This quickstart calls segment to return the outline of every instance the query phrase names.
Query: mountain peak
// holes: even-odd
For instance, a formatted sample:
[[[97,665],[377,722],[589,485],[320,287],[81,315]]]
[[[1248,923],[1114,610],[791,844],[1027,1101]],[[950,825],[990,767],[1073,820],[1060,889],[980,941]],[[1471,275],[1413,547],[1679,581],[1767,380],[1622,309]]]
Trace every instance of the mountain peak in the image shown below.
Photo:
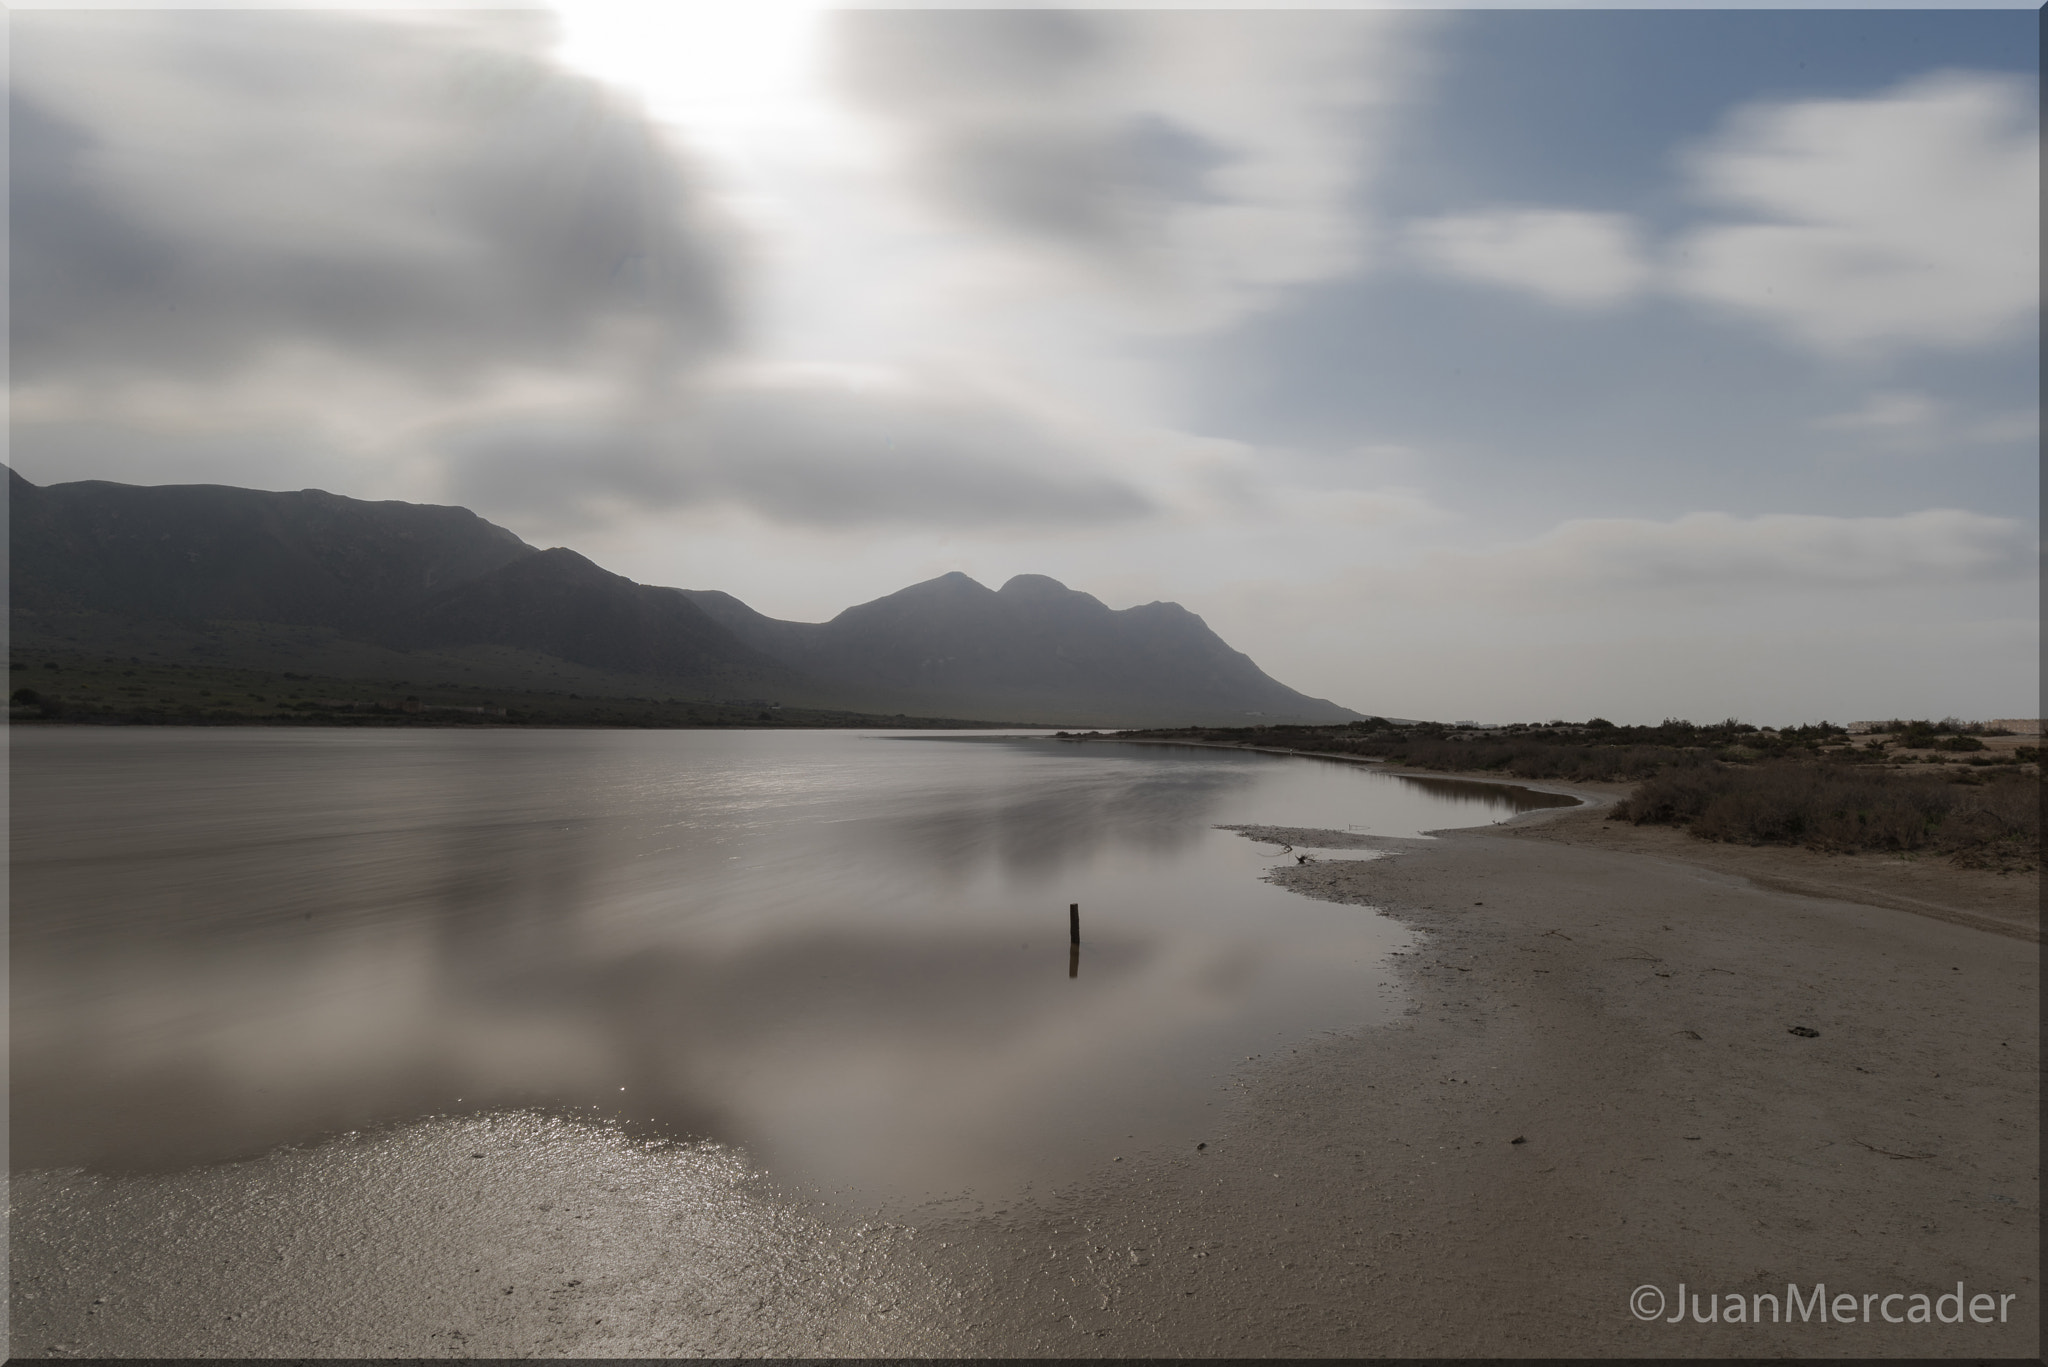
[[[999,595],[1010,598],[1030,596],[1055,596],[1072,592],[1066,585],[1048,576],[1033,574],[1019,574],[1006,581],[998,591]]]
[[[8,510],[16,640],[92,613],[115,641],[152,622],[192,636],[191,624],[222,621],[281,628],[261,637],[269,664],[296,663],[309,627],[380,650],[412,650],[445,662],[562,682],[566,666],[608,674],[617,691],[675,691],[694,696],[772,692],[839,709],[1101,725],[1241,723],[1242,718],[1346,720],[1357,714],[1281,686],[1180,606],[1162,602],[1119,611],[1044,574],[1014,575],[997,591],[956,570],[845,610],[826,624],[774,621],[725,593],[644,587],[565,547],[538,549],[462,508],[362,501],[319,491],[271,492],[202,485],[140,487],[85,480],[39,488],[8,468],[13,495]]]
[[[979,599],[993,596],[993,591],[964,573],[953,571],[912,585],[874,601],[878,603],[903,600],[956,599],[968,598]]]

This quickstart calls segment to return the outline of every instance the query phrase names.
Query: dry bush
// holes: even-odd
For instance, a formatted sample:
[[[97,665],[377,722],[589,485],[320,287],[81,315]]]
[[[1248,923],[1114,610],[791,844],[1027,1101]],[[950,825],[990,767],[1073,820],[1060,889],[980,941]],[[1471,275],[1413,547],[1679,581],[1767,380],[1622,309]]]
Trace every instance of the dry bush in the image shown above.
[[[1590,781],[1639,779],[1672,768],[1702,763],[1698,756],[1673,747],[1649,745],[1549,744],[1538,742],[1454,741],[1415,739],[1384,747],[1387,759],[1424,768],[1505,772],[1521,778]]]
[[[1670,770],[1644,781],[1614,813],[1615,820],[1682,825],[1701,838],[1734,843],[1799,845],[1826,851],[1925,851],[1947,854],[1959,865],[1999,869],[2038,869],[2041,843],[2041,785],[2035,776],[2013,773],[1991,782],[1955,782],[1938,775],[1910,775],[1821,764],[1790,762],[1740,767],[1701,766]]]
[[[2018,767],[2038,759],[2038,746],[2000,755],[1971,755],[1962,773],[1903,773],[1888,767],[1882,739],[1852,746],[1842,728],[1824,723],[1769,732],[1731,720],[1706,726],[1673,719],[1654,727],[1551,723],[1483,729],[1428,723],[1392,723],[1378,718],[1340,725],[1177,728],[1124,733],[1136,737],[1195,740],[1362,756],[1438,771],[1500,773],[1528,780],[1635,782],[1634,793],[1612,815],[1637,822],[1683,825],[1702,838],[1739,843],[1800,845],[1828,851],[1924,851],[1947,854],[1962,865],[2007,870],[2039,867],[2041,792],[2039,777]],[[1940,744],[1944,750],[1982,749],[1974,726],[1948,722],[1894,722],[1878,729]]]

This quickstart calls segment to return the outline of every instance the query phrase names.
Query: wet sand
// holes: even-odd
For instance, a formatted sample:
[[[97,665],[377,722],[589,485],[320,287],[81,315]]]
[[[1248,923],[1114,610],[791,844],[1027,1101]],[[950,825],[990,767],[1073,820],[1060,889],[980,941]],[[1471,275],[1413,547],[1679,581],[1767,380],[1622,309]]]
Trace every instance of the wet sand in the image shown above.
[[[1500,830],[1453,832],[1430,844],[1266,831],[1302,847],[1319,841],[1398,849],[1391,859],[1282,868],[1274,878],[1304,894],[1381,906],[1426,932],[1402,976],[1416,997],[1401,1025],[1303,1048],[1246,1075],[1239,1112],[1200,1153],[1167,1154],[1075,1198],[1064,1220],[1046,1220],[979,1284],[1001,1311],[970,1347],[981,1351],[1080,1354],[2036,1356],[2039,1345],[2037,957],[2013,937],[1913,911],[1792,893],[1713,866],[1764,853],[1772,878],[1795,851],[1685,850],[1693,860],[1606,845],[1638,834],[1591,811],[1532,815]],[[1960,1279],[1970,1292],[2015,1293],[2005,1325],[1644,1323],[1627,1306],[1634,1287],[1784,1296],[1787,1281],[1853,1294],[1951,1291]],[[2037,881],[1927,869],[1913,900],[1981,915],[2003,900],[2029,904]],[[1806,882],[1844,885],[1868,872],[1810,855]],[[1012,1302],[998,1292],[1030,1276],[1043,1291]]]
[[[15,1192],[16,1355],[1096,1355],[2036,1356],[2039,1337],[2038,965],[2032,877],[1986,884],[1929,867],[1898,875],[1799,853],[1691,848],[1575,810],[1421,841],[1268,831],[1293,843],[1379,848],[1388,858],[1281,867],[1272,878],[1304,895],[1383,908],[1420,932],[1388,990],[1408,995],[1398,1022],[1248,1060],[1215,1107],[1215,1124],[1177,1148],[1128,1154],[1073,1188],[1002,1214],[920,1224],[790,1207],[715,1155],[650,1154],[608,1137],[471,1121],[418,1128],[264,1167],[236,1164],[158,1180],[37,1177]],[[1784,1296],[1786,1282],[1854,1295],[1953,1291],[2015,1295],[2004,1324],[1642,1322],[1628,1311],[1634,1287]]]

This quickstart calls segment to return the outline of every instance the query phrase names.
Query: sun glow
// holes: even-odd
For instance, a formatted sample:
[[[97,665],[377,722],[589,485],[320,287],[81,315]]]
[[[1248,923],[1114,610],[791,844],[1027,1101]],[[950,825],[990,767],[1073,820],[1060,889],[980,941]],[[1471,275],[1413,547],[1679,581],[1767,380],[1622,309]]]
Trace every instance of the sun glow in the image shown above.
[[[877,277],[892,277],[887,265],[891,235],[888,152],[871,124],[855,116],[836,96],[827,77],[832,0],[691,0],[653,7],[634,0],[556,0],[561,29],[555,59],[629,94],[666,129],[700,174],[699,184],[749,230],[754,344],[759,353],[794,360],[873,360],[889,328],[878,315]],[[884,313],[901,310],[902,291],[892,290]]]
[[[560,0],[556,7],[563,29],[557,57],[565,63],[633,93],[655,117],[679,129],[705,149],[729,156],[747,154],[763,138],[786,137],[805,124],[815,130],[822,100],[818,67],[825,0],[687,0],[683,3],[648,5],[637,0]]]

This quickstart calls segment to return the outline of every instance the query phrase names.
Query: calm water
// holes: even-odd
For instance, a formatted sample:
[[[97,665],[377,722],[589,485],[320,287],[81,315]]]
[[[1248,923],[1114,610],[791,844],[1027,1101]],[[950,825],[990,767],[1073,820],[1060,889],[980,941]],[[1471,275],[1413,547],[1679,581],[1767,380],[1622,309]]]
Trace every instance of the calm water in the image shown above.
[[[1194,1142],[1221,1107],[1230,1070],[1318,1031],[1357,1028],[1393,1008],[1380,963],[1407,935],[1375,912],[1295,898],[1259,881],[1282,855],[1212,826],[1250,821],[1406,834],[1510,816],[1530,795],[1492,785],[1415,783],[1354,766],[1200,750],[1005,739],[810,732],[90,730],[20,728],[12,736],[13,1164],[18,1168],[161,1168],[232,1157],[371,1125],[516,1108],[582,1112],[650,1131],[734,1143],[779,1179],[842,1195],[916,1202],[1009,1200],[1141,1144]],[[1068,903],[1082,904],[1084,948],[1069,961]]]

